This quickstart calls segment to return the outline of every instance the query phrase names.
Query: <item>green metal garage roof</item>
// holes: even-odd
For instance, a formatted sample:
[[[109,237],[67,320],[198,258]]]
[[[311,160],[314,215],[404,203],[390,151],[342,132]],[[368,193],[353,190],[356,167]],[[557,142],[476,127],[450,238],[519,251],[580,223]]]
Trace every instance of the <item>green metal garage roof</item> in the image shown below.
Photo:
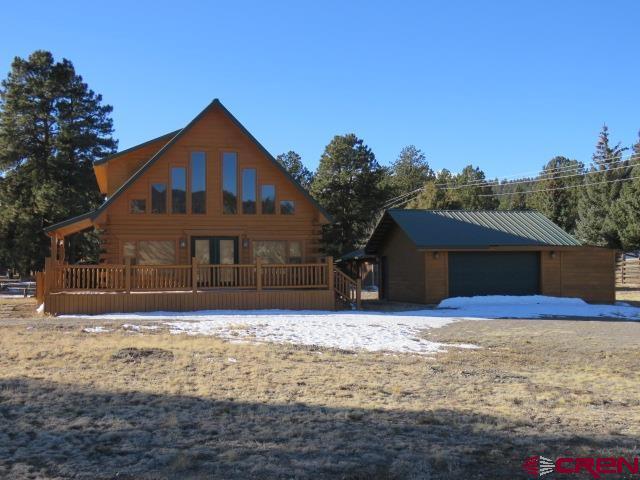
[[[499,246],[581,246],[580,242],[540,213],[535,211],[499,211],[431,210],[401,209],[393,209],[386,212],[376,227],[365,248],[367,253],[375,253],[383,240],[386,233],[394,224],[399,226],[414,244],[419,248],[449,249],[484,248]]]

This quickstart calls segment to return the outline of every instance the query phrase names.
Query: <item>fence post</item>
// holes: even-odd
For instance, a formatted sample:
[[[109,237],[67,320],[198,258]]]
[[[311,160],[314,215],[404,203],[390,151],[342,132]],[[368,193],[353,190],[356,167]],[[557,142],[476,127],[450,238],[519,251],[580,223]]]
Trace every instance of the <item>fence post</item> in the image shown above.
[[[327,282],[329,291],[333,292],[334,290],[334,271],[333,258],[332,256],[328,256],[326,260],[327,276]]]
[[[131,265],[131,257],[126,257],[125,260],[125,287],[126,293],[131,293],[131,272],[132,274]]]
[[[46,257],[45,260],[44,283],[43,290],[43,294],[46,300],[46,295],[52,290],[53,276],[54,275],[53,268],[53,262],[51,257]]]
[[[258,291],[262,291],[262,261],[261,257],[257,257],[256,260],[256,290]]]
[[[192,279],[192,291],[194,295],[197,294],[198,271],[198,266],[196,256],[192,257],[191,267]]]
[[[359,276],[356,280],[356,309],[360,310],[361,306],[361,292],[362,288],[361,284],[362,282],[360,277]]]

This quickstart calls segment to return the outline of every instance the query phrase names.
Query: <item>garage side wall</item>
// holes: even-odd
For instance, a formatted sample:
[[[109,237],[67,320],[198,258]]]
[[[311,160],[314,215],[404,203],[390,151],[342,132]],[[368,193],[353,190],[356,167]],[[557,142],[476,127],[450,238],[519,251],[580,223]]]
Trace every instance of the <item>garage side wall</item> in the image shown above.
[[[448,252],[424,252],[425,272],[425,303],[430,304],[436,304],[449,296],[448,261]]]
[[[382,281],[386,284],[386,299],[393,301],[420,303],[425,303],[425,292],[424,288],[425,282],[425,269],[423,253],[418,251],[416,247],[399,227],[394,226],[387,235],[380,254],[387,257],[386,264],[386,270],[381,274],[387,277]]]
[[[565,297],[578,297],[590,302],[601,302],[610,303],[615,302],[615,250],[585,247],[561,252],[561,295]]]

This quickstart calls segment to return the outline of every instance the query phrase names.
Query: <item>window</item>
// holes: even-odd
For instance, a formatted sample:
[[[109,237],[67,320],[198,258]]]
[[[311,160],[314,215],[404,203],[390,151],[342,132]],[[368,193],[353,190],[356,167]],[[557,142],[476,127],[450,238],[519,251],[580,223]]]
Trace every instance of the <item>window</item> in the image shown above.
[[[182,167],[173,167],[171,170],[171,193],[172,213],[182,214],[186,213],[186,168]]]
[[[256,169],[243,169],[242,174],[242,206],[243,214],[256,214]]]
[[[232,152],[223,153],[222,169],[223,199],[223,213],[228,214],[233,214],[237,213],[237,154]]]
[[[130,258],[132,262],[130,263],[135,263],[136,253],[136,246],[135,242],[124,242],[123,247],[123,256],[126,260],[126,258]]]
[[[195,214],[202,214],[206,213],[206,157],[204,152],[191,152],[191,212]]]
[[[262,214],[275,214],[275,185],[262,185],[261,190],[261,210]]]
[[[152,208],[151,213],[158,214],[162,214],[166,213],[167,198],[166,197],[166,184],[159,183],[151,184],[151,194]]]
[[[253,241],[253,255],[254,259],[261,258],[264,263],[286,263],[286,253],[287,241]]]
[[[300,241],[289,241],[289,263],[302,263],[302,246]]]
[[[155,241],[138,241],[138,263],[142,265],[152,265],[175,264],[175,242],[171,240],[167,240]]]
[[[291,215],[295,213],[295,202],[291,200],[284,200],[280,201],[280,213],[284,215]]]
[[[133,199],[131,200],[130,201],[130,213],[135,214],[145,213],[146,211],[146,199]]]

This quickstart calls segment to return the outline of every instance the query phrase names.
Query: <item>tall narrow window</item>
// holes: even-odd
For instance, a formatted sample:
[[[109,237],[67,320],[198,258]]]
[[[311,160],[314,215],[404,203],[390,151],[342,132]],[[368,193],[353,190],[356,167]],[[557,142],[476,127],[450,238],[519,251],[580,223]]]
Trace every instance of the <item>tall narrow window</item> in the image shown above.
[[[261,190],[261,208],[262,214],[275,214],[275,185],[262,185]]]
[[[243,169],[242,174],[242,204],[243,214],[256,214],[256,169]]]
[[[237,213],[237,157],[236,153],[230,152],[223,153],[222,168],[223,202],[223,213],[228,214],[233,214]]]
[[[166,213],[167,203],[166,184],[160,183],[155,183],[151,185],[151,213],[158,214],[162,214]]]
[[[171,170],[171,193],[172,213],[177,213],[181,214],[186,213],[186,168],[182,167],[173,167]]]
[[[191,152],[191,211],[195,214],[204,214],[206,211],[206,157],[204,152]]]
[[[295,202],[291,200],[282,200],[280,203],[280,213],[284,215],[291,215],[295,213]]]

